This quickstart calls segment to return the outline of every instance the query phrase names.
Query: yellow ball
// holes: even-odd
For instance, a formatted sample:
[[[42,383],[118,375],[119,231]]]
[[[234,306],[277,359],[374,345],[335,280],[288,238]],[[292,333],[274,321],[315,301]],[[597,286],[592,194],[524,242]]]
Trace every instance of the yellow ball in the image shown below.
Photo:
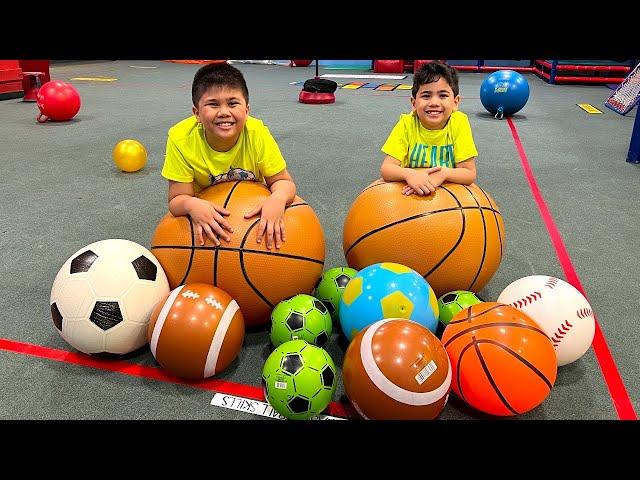
[[[113,159],[117,167],[124,172],[135,172],[143,168],[146,163],[147,157],[147,153],[145,147],[137,141],[132,139],[126,139],[117,143],[113,150]]]

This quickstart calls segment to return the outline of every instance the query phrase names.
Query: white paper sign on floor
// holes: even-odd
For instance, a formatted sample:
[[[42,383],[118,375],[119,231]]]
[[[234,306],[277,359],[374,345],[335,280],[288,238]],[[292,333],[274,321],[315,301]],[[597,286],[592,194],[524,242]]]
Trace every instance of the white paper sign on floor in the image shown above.
[[[215,393],[209,405],[211,405],[261,416],[284,420],[285,417],[276,412],[268,403],[243,397],[219,393]],[[327,415],[316,415],[310,420],[347,420],[344,418]]]

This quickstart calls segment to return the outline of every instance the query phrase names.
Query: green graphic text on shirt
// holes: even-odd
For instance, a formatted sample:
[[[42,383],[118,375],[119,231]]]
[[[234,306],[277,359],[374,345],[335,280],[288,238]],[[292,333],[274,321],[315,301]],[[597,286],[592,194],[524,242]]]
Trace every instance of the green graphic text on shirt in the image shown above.
[[[414,146],[409,155],[409,168],[425,168],[439,166],[454,167],[454,163],[453,144],[443,145],[429,145],[417,143]]]

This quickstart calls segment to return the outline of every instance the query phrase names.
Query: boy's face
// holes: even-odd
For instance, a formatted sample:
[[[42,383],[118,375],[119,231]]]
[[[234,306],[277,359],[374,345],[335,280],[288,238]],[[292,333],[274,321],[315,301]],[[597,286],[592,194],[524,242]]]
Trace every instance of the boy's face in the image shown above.
[[[421,123],[425,128],[433,130],[443,128],[453,112],[457,110],[460,99],[460,95],[454,96],[451,86],[441,77],[435,82],[421,85],[417,93],[416,98],[411,98],[412,107],[416,112]]]
[[[197,108],[193,106],[193,113],[205,129],[207,140],[214,150],[221,151],[227,151],[235,145],[247,120],[250,108],[246,102],[241,90],[224,86],[212,86],[204,92],[199,101]]]

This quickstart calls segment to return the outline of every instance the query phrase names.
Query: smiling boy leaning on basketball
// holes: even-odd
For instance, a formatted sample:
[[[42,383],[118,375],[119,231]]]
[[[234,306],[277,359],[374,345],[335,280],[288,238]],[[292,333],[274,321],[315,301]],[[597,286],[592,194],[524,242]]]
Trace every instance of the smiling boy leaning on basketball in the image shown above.
[[[460,100],[458,78],[455,69],[447,65],[435,61],[424,65],[415,73],[411,99],[412,113],[402,114],[387,139],[381,150],[386,154],[380,170],[382,177],[385,181],[404,181],[408,184],[403,188],[402,193],[408,195],[415,193],[421,195],[433,193],[437,187],[446,181],[460,184],[471,185],[476,179],[475,158],[478,154],[473,139],[467,115],[457,110]]]
[[[176,124],[169,130],[162,174],[169,182],[169,210],[175,216],[189,215],[193,221],[197,244],[204,245],[204,235],[208,236],[216,247],[220,245],[220,238],[228,242],[233,230],[225,217],[231,213],[222,206],[197,198],[195,194],[207,186],[224,181],[239,180],[253,180],[265,182],[271,193],[263,203],[244,215],[246,219],[260,214],[260,222],[257,229],[257,243],[266,235],[266,246],[269,250],[274,243],[277,250],[285,240],[284,209],[295,199],[296,187],[287,169],[285,161],[273,136],[261,120],[249,116],[248,89],[242,73],[236,68],[226,63],[205,65],[196,72],[192,85],[193,115]]]

